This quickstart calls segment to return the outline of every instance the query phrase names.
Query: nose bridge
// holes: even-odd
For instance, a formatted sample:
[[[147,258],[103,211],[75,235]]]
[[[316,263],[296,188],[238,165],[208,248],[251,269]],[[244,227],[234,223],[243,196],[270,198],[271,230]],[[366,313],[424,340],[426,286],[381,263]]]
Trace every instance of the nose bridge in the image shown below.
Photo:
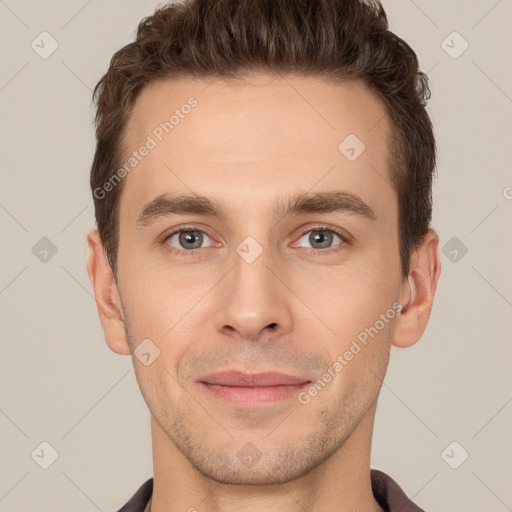
[[[239,335],[245,338],[253,338],[258,336],[266,327],[271,326],[282,333],[290,328],[291,322],[289,304],[283,293],[283,285],[275,275],[270,269],[275,266],[276,260],[272,252],[272,248],[268,242],[268,236],[263,235],[260,230],[257,236],[248,235],[233,249],[231,265],[232,271],[228,277],[222,295],[222,303],[218,309],[217,328],[222,329],[230,327],[238,331]]]
[[[238,299],[248,298],[251,300],[256,300],[273,296],[271,290],[275,285],[268,277],[273,275],[268,268],[272,265],[272,249],[266,240],[261,243],[256,240],[253,236],[247,236],[236,248],[233,257],[233,264],[234,268],[233,277],[233,292],[240,295]]]

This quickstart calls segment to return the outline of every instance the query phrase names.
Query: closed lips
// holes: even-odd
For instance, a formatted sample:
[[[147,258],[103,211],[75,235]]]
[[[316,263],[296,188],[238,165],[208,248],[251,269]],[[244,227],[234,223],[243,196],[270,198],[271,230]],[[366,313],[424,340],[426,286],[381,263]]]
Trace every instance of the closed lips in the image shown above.
[[[275,372],[267,372],[255,374],[250,374],[230,371],[228,372],[219,372],[200,378],[199,381],[207,384],[227,386],[238,387],[263,387],[285,385],[298,385],[311,382],[306,378]]]

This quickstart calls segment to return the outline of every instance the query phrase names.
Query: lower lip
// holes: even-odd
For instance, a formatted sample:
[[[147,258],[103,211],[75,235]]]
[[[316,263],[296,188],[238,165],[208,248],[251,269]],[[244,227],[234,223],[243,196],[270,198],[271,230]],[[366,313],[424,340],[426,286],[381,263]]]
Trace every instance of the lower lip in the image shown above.
[[[262,387],[241,387],[210,384],[203,382],[198,383],[213,396],[226,402],[232,405],[243,406],[255,406],[269,404],[290,399],[296,396],[300,391],[309,386],[312,382],[307,382],[297,385],[278,385]]]

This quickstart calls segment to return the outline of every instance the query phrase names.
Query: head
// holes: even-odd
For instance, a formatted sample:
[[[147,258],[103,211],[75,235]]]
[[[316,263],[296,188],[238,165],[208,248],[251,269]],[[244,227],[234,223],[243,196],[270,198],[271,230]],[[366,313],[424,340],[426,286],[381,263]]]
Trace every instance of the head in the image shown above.
[[[417,342],[426,327],[440,270],[437,235],[430,226],[436,151],[432,126],[425,108],[429,93],[426,75],[420,72],[414,50],[389,30],[385,13],[379,2],[356,0],[257,0],[253,1],[193,0],[166,5],[140,23],[135,41],[118,50],[95,89],[97,145],[90,177],[98,229],[90,233],[88,267],[108,345],[118,354],[132,354],[141,391],[160,430],[197,469],[218,481],[248,483],[287,481],[311,470],[337,451],[359,427],[367,436],[392,345],[405,348]],[[295,401],[250,411],[219,403],[200,387],[201,378],[216,371],[237,368],[247,372],[276,371],[297,375],[316,385]],[[238,455],[249,442],[263,455],[259,464],[247,466]],[[158,357],[147,366],[133,354],[143,340]],[[267,436],[279,416],[283,425]]]

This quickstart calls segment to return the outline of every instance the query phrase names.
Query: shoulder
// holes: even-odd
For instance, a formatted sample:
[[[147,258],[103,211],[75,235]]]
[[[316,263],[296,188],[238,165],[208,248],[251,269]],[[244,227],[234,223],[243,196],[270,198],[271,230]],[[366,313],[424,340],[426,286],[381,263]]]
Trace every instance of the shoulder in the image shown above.
[[[394,479],[385,473],[379,470],[371,469],[371,476],[372,490],[375,498],[385,512],[426,512],[420,508],[410,499],[407,496]]]
[[[150,478],[143,484],[141,486],[132,497],[118,512],[144,512],[144,510],[151,497],[153,489],[153,478]]]

